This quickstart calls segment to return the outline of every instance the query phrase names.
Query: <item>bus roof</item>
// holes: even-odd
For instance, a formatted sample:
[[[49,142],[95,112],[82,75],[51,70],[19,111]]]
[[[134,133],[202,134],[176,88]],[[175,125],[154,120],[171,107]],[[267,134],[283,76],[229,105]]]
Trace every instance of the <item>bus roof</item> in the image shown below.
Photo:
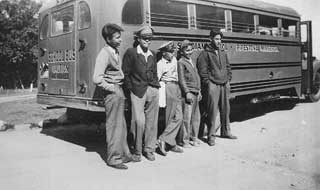
[[[253,0],[204,0],[204,1],[223,4],[230,5],[238,6],[244,8],[248,8],[266,12],[276,13],[277,14],[291,16],[300,18],[300,14],[292,8],[269,3],[263,1]],[[57,2],[50,0],[52,1],[47,1],[43,3],[41,9],[40,7],[39,13],[57,5]]]
[[[300,17],[300,14],[296,11],[293,9],[289,7],[281,6],[278,5],[265,2],[256,0],[205,0],[215,3],[219,3],[229,5],[233,5],[238,6],[244,8],[248,8],[262,11],[267,12],[275,13],[277,14],[291,16],[296,17]]]

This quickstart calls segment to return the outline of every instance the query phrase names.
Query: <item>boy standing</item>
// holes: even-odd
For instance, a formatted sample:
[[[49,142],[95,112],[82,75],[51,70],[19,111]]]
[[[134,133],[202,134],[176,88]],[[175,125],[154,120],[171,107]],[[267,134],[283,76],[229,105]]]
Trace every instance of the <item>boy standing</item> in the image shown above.
[[[184,99],[183,106],[184,110],[183,123],[184,123],[182,132],[183,134],[183,147],[187,148],[190,147],[190,144],[194,146],[199,146],[200,142],[198,138],[200,119],[199,102],[201,99],[201,95],[200,88],[201,90],[200,80],[195,63],[192,61],[191,57],[193,52],[193,48],[192,43],[188,40],[184,40],[181,45],[180,49],[180,53],[181,57],[178,62],[178,66],[179,82]]]
[[[182,123],[182,119],[183,115],[182,116],[181,93],[180,88],[178,82],[177,61],[174,55],[174,51],[175,51],[173,42],[169,41],[161,45],[159,49],[161,54],[162,54],[162,58],[158,61],[157,66],[158,77],[161,84],[162,82],[161,88],[165,88],[165,100],[166,104],[165,113],[165,122],[166,126],[164,131],[159,137],[159,149],[162,155],[166,156],[166,145],[170,145],[170,150],[174,152],[181,153],[184,151],[176,145],[176,137],[178,133]]]
[[[125,97],[121,86],[123,82],[124,75],[121,69],[121,63],[118,50],[121,43],[121,32],[123,29],[119,26],[115,24],[106,24],[102,30],[102,35],[106,43],[104,47],[100,51],[96,59],[93,77],[93,82],[99,87],[103,89],[105,110],[106,114],[106,131],[107,153],[107,163],[108,165],[117,169],[129,169],[124,163],[132,161],[136,161],[132,156],[129,150],[127,142],[127,129],[124,114],[124,105]]]
[[[159,94],[158,90],[160,86],[157,75],[156,56],[149,48],[153,34],[153,28],[146,26],[136,31],[138,46],[134,48],[129,48],[124,55],[123,60],[123,66],[125,87],[126,93],[130,95],[132,116],[131,129],[134,137],[134,157],[141,161],[141,153],[149,160],[154,162],[155,158],[154,152],[157,144],[157,134],[158,116],[159,108],[158,104],[159,100]]]

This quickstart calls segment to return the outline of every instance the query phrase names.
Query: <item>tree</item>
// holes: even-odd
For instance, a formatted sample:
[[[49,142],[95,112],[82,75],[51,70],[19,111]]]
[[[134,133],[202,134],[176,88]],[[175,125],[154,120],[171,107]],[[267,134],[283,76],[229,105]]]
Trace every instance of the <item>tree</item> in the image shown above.
[[[16,88],[18,87],[22,88],[32,82],[36,81],[37,75],[37,61],[34,53],[37,48],[38,32],[38,20],[36,16],[41,4],[31,0],[2,0],[0,3],[0,86],[7,88]]]

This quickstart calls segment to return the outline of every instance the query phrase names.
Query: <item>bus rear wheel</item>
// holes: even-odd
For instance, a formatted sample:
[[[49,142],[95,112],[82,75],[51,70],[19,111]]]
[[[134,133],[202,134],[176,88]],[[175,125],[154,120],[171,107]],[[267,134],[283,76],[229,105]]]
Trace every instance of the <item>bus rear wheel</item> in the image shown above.
[[[316,102],[319,101],[320,97],[320,71],[317,71],[314,78],[314,84],[313,82],[312,92],[309,96],[309,98],[312,102]]]

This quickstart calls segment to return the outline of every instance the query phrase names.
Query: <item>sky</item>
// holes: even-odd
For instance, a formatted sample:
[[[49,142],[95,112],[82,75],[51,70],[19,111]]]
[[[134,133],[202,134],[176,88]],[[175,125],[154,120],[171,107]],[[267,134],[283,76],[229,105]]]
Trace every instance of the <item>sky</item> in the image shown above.
[[[320,0],[261,0],[259,1],[264,1],[266,2],[284,6],[290,7],[296,10],[301,16],[301,21],[310,20],[312,21],[313,34],[313,55],[320,59],[320,13],[317,13],[317,11],[320,11]],[[53,3],[57,0],[35,0],[38,1],[42,1],[44,4]]]

